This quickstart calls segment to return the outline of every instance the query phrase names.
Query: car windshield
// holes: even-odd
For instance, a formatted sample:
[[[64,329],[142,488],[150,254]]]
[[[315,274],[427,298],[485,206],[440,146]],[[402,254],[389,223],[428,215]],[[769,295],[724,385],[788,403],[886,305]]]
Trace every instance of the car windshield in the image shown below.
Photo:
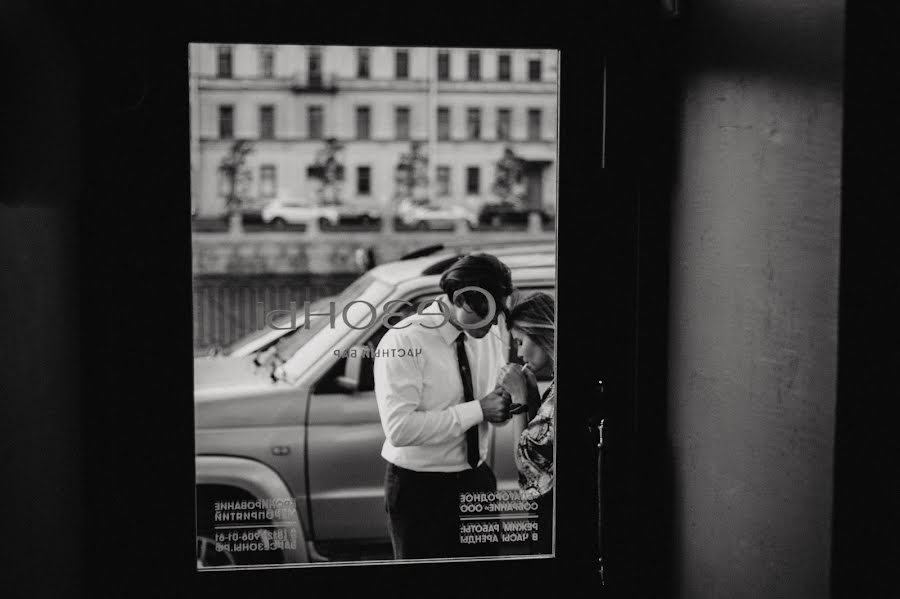
[[[267,349],[273,342],[292,331],[284,328],[291,324],[291,316],[287,315],[273,320],[274,327],[267,326],[254,331],[234,341],[224,349],[223,354],[228,355],[240,353],[249,346],[258,345],[258,347],[249,349],[247,353],[251,353]],[[327,308],[328,302],[334,300],[335,296],[328,296],[311,304],[310,313],[320,312],[323,307]],[[304,311],[298,308],[295,329],[302,326],[304,322]]]
[[[271,363],[274,367],[273,376],[289,381],[293,381],[304,373],[315,361],[328,358],[322,352],[332,349],[336,343],[352,329],[361,330],[373,323],[372,306],[378,312],[394,287],[390,284],[372,276],[365,276],[365,285],[359,286],[355,284],[335,299],[335,323],[333,327],[329,326],[331,321],[328,312],[321,316],[311,316],[311,329],[302,328],[295,332],[292,339],[279,342],[280,347]],[[285,361],[280,372],[278,368],[280,359]]]
[[[298,319],[304,319],[303,325],[281,337],[275,345],[277,356],[282,360],[287,360],[322,329],[330,324],[329,303],[334,302],[336,318],[340,318],[341,312],[346,304],[359,298],[375,279],[371,274],[366,274],[355,281],[336,297],[331,297],[310,306],[310,318],[309,323],[305,323],[305,312],[298,311]]]

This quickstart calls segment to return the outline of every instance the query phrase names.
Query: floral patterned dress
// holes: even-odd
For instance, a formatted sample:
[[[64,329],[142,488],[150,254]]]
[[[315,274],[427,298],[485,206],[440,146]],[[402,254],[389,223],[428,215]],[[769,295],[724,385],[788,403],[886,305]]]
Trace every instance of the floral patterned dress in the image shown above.
[[[536,415],[527,425],[521,434],[515,451],[515,461],[519,474],[519,485],[524,499],[534,499],[544,496],[553,488],[554,478],[554,446],[555,380],[544,394]]]

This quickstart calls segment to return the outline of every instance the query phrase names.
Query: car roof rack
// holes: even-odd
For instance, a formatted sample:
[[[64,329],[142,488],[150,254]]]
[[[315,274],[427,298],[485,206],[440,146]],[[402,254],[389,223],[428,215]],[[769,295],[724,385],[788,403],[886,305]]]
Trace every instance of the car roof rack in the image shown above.
[[[441,274],[446,271],[449,267],[462,258],[462,255],[457,254],[442,260],[441,260],[423,270],[421,275],[432,275]]]
[[[428,256],[443,250],[446,246],[442,244],[433,245],[424,247],[402,256],[399,260],[410,260]]]

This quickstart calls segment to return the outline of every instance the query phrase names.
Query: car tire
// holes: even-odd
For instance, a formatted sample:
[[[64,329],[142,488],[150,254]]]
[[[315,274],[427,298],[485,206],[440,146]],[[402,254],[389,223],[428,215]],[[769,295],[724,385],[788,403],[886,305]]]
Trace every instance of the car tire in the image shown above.
[[[272,220],[272,226],[277,230],[282,231],[286,229],[287,223],[285,219],[279,217]]]
[[[429,226],[427,222],[423,220],[419,221],[416,225],[416,229],[420,230],[421,231],[428,230]]]
[[[502,224],[502,218],[498,215],[494,215],[490,220],[490,224],[492,227],[499,228]]]
[[[328,229],[332,226],[331,225],[330,221],[326,218],[324,217],[320,217],[318,221],[319,229],[324,230]]]

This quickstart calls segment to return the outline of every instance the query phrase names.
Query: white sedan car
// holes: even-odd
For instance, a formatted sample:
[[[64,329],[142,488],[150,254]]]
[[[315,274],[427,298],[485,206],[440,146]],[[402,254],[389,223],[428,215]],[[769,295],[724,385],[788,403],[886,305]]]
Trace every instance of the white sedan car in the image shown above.
[[[471,228],[477,227],[479,221],[476,214],[462,206],[456,205],[442,205],[432,204],[428,202],[404,200],[399,206],[398,215],[405,226],[423,229],[427,229],[434,225],[443,225],[452,224],[460,220],[465,220]]]
[[[321,227],[338,225],[339,215],[338,209],[332,206],[321,206],[299,198],[278,198],[266,204],[262,211],[262,219],[264,223],[273,225],[277,229],[283,229],[289,224],[293,225],[300,224],[306,225],[315,220]]]

